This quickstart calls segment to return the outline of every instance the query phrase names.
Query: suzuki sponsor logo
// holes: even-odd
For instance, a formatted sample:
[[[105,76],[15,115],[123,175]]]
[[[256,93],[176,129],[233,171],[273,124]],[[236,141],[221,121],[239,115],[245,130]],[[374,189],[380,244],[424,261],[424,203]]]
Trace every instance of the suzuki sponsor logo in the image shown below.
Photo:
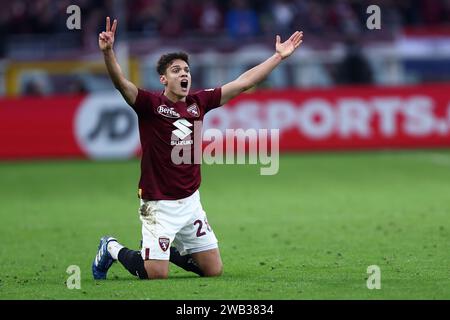
[[[179,113],[175,111],[173,107],[170,107],[170,108],[165,105],[160,105],[159,107],[158,105],[157,112],[160,114],[165,117],[172,118],[179,118],[180,116],[180,114]]]
[[[241,129],[227,129],[224,135],[220,130],[212,128],[205,130],[204,135],[201,135],[202,129],[202,121],[194,121],[194,137],[190,140],[184,140],[172,141],[173,148],[171,154],[171,160],[175,165],[184,164],[200,164],[204,163],[209,164],[260,164],[265,166],[260,169],[261,175],[273,175],[277,173],[279,168],[279,129],[273,129],[269,130],[265,129],[249,129],[245,130]],[[202,147],[202,142],[206,144],[204,150]],[[185,119],[179,119],[188,122]]]
[[[173,134],[181,140],[185,139],[188,136],[193,132],[189,127],[191,127],[193,126],[190,122],[185,119],[180,119],[176,121],[172,124],[178,129],[172,131]]]

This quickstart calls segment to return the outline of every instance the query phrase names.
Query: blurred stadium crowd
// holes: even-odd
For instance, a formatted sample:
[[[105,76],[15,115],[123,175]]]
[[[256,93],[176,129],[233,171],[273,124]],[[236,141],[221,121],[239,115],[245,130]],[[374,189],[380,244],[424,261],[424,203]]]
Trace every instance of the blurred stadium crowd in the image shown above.
[[[126,11],[127,30],[131,32],[139,32],[167,37],[176,37],[192,34],[225,34],[232,38],[240,40],[244,37],[256,37],[266,33],[271,36],[275,33],[287,34],[295,29],[300,28],[309,34],[324,35],[331,33],[347,34],[361,32],[364,28],[367,19],[366,8],[374,2],[381,7],[383,14],[383,26],[392,31],[402,26],[432,26],[448,24],[450,15],[450,0],[383,0],[379,1],[365,0],[319,0],[315,1],[301,0],[277,0],[273,1],[255,0],[133,0],[120,3]],[[113,14],[110,9],[115,7],[120,0],[13,0],[15,1],[3,0],[0,15],[0,30],[3,35],[20,34],[53,34],[67,31],[65,23],[67,6],[77,4],[82,8],[84,32],[89,33],[96,31],[103,22],[105,14]]]
[[[97,34],[104,30],[105,18],[108,14],[119,19],[119,29],[118,38],[127,42],[130,55],[137,57],[142,62],[149,63],[148,54],[164,47],[179,48],[195,54],[210,50],[214,50],[222,54],[231,54],[230,59],[236,62],[233,54],[244,46],[263,45],[267,48],[272,47],[275,34],[280,34],[284,38],[297,29],[305,31],[305,43],[313,50],[329,50],[333,44],[340,43],[347,48],[347,62],[341,53],[324,52],[324,59],[320,60],[322,55],[303,50],[307,56],[304,60],[318,80],[307,81],[312,77],[306,75],[303,80],[293,75],[291,81],[273,80],[273,86],[330,85],[336,83],[390,83],[407,81],[406,76],[396,74],[392,67],[396,62],[387,58],[380,62],[368,58],[360,51],[369,43],[380,41],[391,42],[406,30],[447,30],[449,35],[450,0],[280,0],[269,1],[261,0],[100,0],[0,0],[2,7],[0,11],[0,65],[0,77],[4,78],[9,73],[7,61],[51,60],[74,59],[98,55]],[[78,31],[69,31],[66,26],[67,14],[65,9],[74,3],[81,8],[82,29]],[[382,29],[375,31],[366,29],[367,15],[366,8],[372,4],[380,5],[382,16]],[[78,77],[70,86],[74,92],[94,91],[96,86],[88,85]],[[35,81],[29,81],[21,87],[23,93],[33,93],[39,92]],[[349,81],[343,78],[354,76],[348,74],[349,66],[356,62],[361,73]],[[224,81],[255,62],[248,62],[246,66],[224,66],[233,70]],[[207,72],[200,73],[199,86],[209,85]],[[15,80],[3,80],[0,96],[13,85],[4,84]],[[380,74],[381,70],[386,73],[387,64],[394,75],[390,77]],[[157,85],[143,81],[148,88]],[[437,68],[441,72],[450,66],[447,60],[448,66]],[[221,61],[223,57],[213,57],[213,61]],[[434,77],[439,79],[448,77],[440,74]],[[386,68],[377,67],[377,63],[383,64]],[[420,81],[429,77],[420,75]],[[288,76],[274,75],[279,78]],[[326,64],[334,65],[331,69]]]

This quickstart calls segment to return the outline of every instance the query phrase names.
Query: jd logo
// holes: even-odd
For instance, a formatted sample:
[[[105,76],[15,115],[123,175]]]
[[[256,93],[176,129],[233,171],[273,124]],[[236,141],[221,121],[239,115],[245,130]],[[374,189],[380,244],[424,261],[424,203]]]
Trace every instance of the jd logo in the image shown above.
[[[106,134],[110,140],[118,140],[125,139],[130,133],[133,129],[134,125],[133,119],[133,115],[128,111],[124,109],[118,108],[109,110],[107,109],[102,110],[99,116],[99,120],[96,127],[93,130],[88,136],[88,139],[93,140],[97,138],[100,134]]]
[[[137,128],[137,118],[133,110],[125,104],[119,95],[115,93],[108,93],[106,94],[95,94],[87,97],[78,110],[75,120],[75,132],[78,143],[83,151],[90,157],[95,159],[116,158],[130,158],[135,154],[139,147],[139,134]]]

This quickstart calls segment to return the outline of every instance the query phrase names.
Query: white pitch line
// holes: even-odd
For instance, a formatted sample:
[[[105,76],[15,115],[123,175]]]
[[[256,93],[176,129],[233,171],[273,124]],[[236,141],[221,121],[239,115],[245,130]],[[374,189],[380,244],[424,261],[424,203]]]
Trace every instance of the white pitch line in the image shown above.
[[[450,166],[450,154],[433,153],[429,152],[422,152],[424,153],[412,154],[404,154],[382,153],[378,156],[380,156],[383,158],[388,158],[392,159],[405,158],[407,159],[423,161],[437,165],[446,166]]]
[[[424,153],[423,158],[435,164],[440,165],[446,166],[450,166],[450,156],[448,155],[441,154],[437,153],[433,153],[429,154],[425,154]]]

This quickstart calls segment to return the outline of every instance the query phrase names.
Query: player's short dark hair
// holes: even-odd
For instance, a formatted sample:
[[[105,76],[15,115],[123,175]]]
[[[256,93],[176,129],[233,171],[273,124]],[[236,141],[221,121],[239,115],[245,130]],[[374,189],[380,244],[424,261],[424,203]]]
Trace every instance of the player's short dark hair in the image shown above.
[[[189,57],[187,53],[183,52],[171,52],[173,53],[169,53],[162,55],[158,61],[157,66],[156,68],[159,75],[163,75],[166,71],[169,66],[170,66],[171,62],[177,59],[180,59],[184,61],[189,65]]]

